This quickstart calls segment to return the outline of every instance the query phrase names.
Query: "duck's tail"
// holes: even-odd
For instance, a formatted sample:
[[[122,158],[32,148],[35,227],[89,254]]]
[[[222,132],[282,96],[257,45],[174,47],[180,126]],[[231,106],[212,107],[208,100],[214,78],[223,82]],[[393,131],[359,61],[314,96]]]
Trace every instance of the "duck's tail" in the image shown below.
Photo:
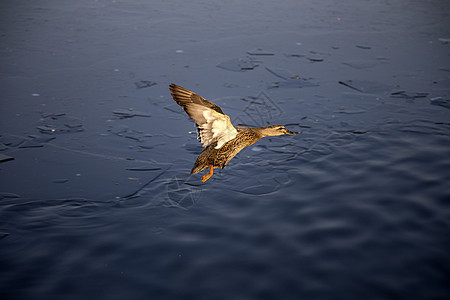
[[[206,169],[212,167],[209,165],[204,165],[200,164],[197,162],[196,162],[192,169],[190,173],[192,175],[202,171]]]

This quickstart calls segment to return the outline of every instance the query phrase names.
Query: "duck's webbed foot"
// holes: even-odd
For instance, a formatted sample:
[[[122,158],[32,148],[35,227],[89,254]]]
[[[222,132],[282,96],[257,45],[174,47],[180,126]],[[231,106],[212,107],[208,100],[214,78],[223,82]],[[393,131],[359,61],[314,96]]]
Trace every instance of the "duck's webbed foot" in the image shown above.
[[[203,176],[201,182],[205,182],[207,180],[213,175],[213,168],[215,167],[211,166],[210,168],[210,172]]]

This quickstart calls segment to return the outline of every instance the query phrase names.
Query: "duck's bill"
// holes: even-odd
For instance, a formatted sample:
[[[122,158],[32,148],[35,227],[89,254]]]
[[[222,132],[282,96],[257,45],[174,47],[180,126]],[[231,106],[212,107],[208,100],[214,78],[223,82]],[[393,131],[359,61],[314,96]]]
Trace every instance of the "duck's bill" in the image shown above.
[[[289,135],[294,135],[302,133],[300,132],[295,132],[287,130],[286,129],[286,133],[284,134]]]

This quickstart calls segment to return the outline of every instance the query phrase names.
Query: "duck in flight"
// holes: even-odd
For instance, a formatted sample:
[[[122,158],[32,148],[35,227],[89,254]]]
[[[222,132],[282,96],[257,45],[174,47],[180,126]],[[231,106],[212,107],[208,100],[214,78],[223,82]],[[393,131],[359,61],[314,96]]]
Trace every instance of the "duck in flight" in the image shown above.
[[[275,125],[257,128],[234,126],[231,122],[229,116],[223,113],[220,107],[191,91],[172,83],[169,88],[173,99],[183,108],[190,118],[196,122],[198,136],[197,137],[204,147],[197,159],[190,173],[195,174],[208,168],[211,170],[201,178],[203,183],[212,176],[214,168],[224,168],[227,163],[244,148],[257,142],[260,138],[269,136],[290,135],[294,135],[298,133],[290,131],[281,125]]]

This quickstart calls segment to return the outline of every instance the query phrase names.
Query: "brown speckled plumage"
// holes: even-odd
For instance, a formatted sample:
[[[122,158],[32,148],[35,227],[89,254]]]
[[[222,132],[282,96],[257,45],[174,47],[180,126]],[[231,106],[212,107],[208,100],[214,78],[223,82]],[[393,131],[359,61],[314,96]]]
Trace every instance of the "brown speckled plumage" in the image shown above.
[[[233,139],[224,144],[221,148],[215,150],[215,144],[210,145],[203,149],[203,150],[197,159],[194,166],[191,171],[191,175],[197,173],[211,166],[217,167],[224,168],[227,163],[244,148],[253,144],[259,140],[262,136],[253,128],[236,127],[238,131],[238,135]]]
[[[204,148],[195,163],[190,174],[195,174],[205,169],[210,168],[210,172],[202,178],[202,183],[212,176],[214,168],[224,168],[229,161],[244,148],[255,143],[261,138],[266,136],[289,135],[296,135],[281,125],[274,125],[266,127],[253,128],[233,126],[228,116],[224,114],[220,107],[190,91],[172,83],[170,89],[173,99],[178,103],[195,122],[199,133],[198,138],[203,144]]]

